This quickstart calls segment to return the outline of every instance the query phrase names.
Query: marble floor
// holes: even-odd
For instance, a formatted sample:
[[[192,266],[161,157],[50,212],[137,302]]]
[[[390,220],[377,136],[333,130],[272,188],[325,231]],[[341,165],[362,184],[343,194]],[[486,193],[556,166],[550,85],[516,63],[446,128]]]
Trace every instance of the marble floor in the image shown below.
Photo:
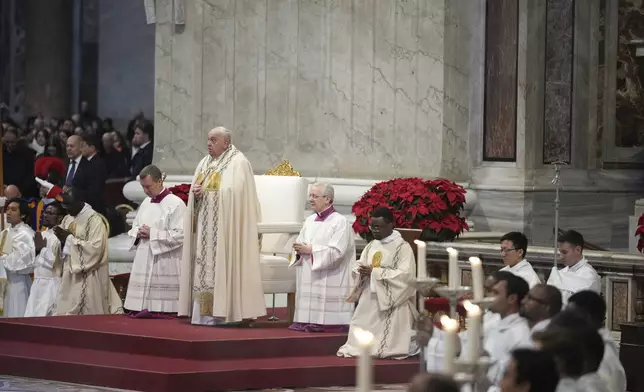
[[[7,376],[0,375],[0,391],[25,392],[119,392],[131,392],[124,390],[71,384],[45,380],[30,379]],[[329,387],[325,388],[282,389],[263,390],[273,392],[332,392],[352,392],[356,389],[352,387]],[[380,386],[375,386],[373,390],[382,391],[405,391],[408,385],[382,385]],[[243,391],[247,392],[253,391]]]

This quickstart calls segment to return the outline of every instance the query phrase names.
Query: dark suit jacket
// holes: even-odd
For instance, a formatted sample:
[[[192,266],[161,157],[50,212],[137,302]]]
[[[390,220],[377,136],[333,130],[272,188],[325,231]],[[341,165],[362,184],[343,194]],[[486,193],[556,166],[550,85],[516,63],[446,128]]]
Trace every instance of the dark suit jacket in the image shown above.
[[[90,160],[84,157],[81,159],[72,181],[72,185],[82,190],[86,193],[86,202],[96,211],[102,214],[105,214],[104,189],[107,176],[107,171],[105,163],[100,156],[96,155]]]
[[[153,143],[151,142],[143,148],[140,148],[132,158],[130,166],[130,172],[133,179],[135,179],[144,167],[152,164],[153,148]]]

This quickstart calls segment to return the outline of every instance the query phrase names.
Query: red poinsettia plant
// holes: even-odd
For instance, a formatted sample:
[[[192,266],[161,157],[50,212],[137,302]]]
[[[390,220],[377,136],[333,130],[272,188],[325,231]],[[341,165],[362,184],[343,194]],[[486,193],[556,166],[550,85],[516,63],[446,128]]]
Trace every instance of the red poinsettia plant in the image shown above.
[[[643,253],[644,247],[644,214],[643,214],[639,217],[638,221],[637,228],[634,235],[639,238],[638,239],[637,248],[640,253]]]
[[[191,185],[189,184],[181,184],[168,188],[170,192],[180,198],[186,204],[188,203],[189,195],[191,187]]]
[[[371,214],[376,208],[384,206],[389,208],[393,211],[396,228],[419,229],[432,232],[437,239],[448,240],[453,239],[469,228],[464,217],[461,216],[465,201],[466,190],[460,185],[445,179],[427,180],[419,178],[399,178],[377,183],[358,200],[352,207],[352,211],[356,217],[353,228],[362,238],[370,239],[369,219]]]

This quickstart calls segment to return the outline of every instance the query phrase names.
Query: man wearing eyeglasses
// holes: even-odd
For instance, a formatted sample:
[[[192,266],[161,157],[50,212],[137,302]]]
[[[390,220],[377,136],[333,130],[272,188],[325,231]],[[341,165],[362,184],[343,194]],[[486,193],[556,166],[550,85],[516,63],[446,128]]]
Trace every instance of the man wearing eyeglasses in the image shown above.
[[[561,311],[562,305],[562,297],[560,292],[556,287],[543,284],[538,284],[531,288],[527,295],[523,298],[519,312],[520,316],[526,319],[530,328],[530,336],[535,332],[544,330],[548,325],[551,319]],[[532,340],[528,343],[531,345]]]
[[[525,259],[528,245],[527,237],[523,233],[517,232],[509,232],[502,237],[500,241],[502,258],[505,266],[500,270],[510,272],[522,278],[528,283],[530,288],[542,282],[529,262]]]
[[[60,256],[61,247],[60,242],[54,233],[53,228],[59,225],[66,214],[66,212],[59,202],[53,201],[45,209],[43,215],[43,225],[46,229],[41,232],[36,232],[34,238],[36,252],[36,256],[34,268],[34,280],[30,293],[25,313],[25,317],[39,317],[52,315],[59,291],[63,265]]]
[[[309,201],[313,214],[305,220],[303,227],[293,245],[292,267],[297,268],[296,275],[297,283],[294,322],[290,327],[291,330],[306,332],[338,332],[348,330],[352,315],[352,304],[345,302],[351,291],[351,272],[356,260],[355,244],[351,225],[344,216],[333,208],[334,190],[330,184],[317,183],[310,186]]]

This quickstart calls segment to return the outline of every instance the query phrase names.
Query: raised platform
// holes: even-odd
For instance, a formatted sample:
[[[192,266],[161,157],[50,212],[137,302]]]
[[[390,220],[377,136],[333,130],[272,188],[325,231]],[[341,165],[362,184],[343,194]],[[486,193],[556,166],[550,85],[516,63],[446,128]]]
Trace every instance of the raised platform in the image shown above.
[[[355,384],[356,370],[356,359],[338,358],[334,354],[346,339],[346,334],[311,334],[294,332],[284,328],[224,328],[193,326],[185,319],[164,320],[132,319],[125,316],[69,316],[63,317],[0,319],[0,373],[10,375],[142,391],[216,391],[300,387],[350,386]],[[382,384],[405,383],[417,372],[419,364],[416,360],[382,360],[374,362],[375,382]]]

